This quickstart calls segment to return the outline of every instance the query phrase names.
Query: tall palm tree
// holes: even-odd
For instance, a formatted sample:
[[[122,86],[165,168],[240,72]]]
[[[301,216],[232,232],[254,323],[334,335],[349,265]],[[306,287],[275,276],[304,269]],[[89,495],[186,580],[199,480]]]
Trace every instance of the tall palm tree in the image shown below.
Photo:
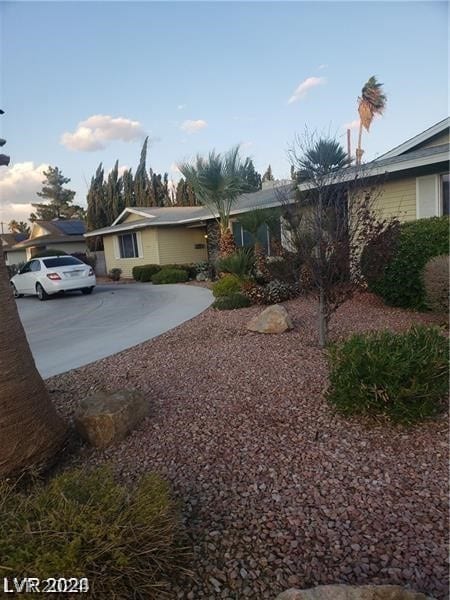
[[[194,191],[196,196],[204,206],[208,207],[215,216],[220,230],[219,250],[221,256],[228,256],[236,250],[232,233],[229,227],[230,212],[238,196],[247,191],[247,184],[243,176],[243,166],[239,154],[239,146],[236,146],[223,155],[214,150],[205,158],[197,155],[195,163],[183,163],[178,166],[181,173]]]
[[[376,77],[372,76],[364,85],[362,89],[361,95],[358,99],[358,110],[360,118],[359,134],[358,139],[358,146],[356,150],[356,164],[360,166],[363,153],[364,152],[361,148],[362,131],[363,127],[368,131],[375,115],[381,115],[385,110],[387,98],[382,89],[383,84],[377,81]]]
[[[63,443],[66,429],[63,422],[57,414],[44,383],[36,368],[10,287],[2,251],[0,254],[0,411],[0,477],[16,473],[30,467],[42,467],[47,465]]]

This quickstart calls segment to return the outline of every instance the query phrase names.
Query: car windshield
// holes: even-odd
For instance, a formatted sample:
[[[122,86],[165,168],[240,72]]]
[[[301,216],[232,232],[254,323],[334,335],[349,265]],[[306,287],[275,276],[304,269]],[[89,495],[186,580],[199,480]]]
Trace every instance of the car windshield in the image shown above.
[[[73,257],[69,256],[59,256],[61,257],[49,258],[43,260],[44,264],[47,268],[61,267],[65,266],[78,265],[83,265],[84,263]]]

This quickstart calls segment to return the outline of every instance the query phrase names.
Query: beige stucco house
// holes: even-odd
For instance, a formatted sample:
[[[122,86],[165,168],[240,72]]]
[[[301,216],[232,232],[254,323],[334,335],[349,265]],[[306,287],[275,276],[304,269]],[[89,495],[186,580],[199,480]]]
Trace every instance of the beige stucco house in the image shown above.
[[[20,242],[24,241],[28,236],[27,234],[14,232],[12,233],[4,233],[0,234],[1,249],[2,249],[4,256],[6,266],[16,265],[26,261],[26,253],[25,249],[19,249],[15,250],[14,246]]]
[[[148,264],[178,264],[195,263],[208,260],[208,234],[216,216],[206,207],[131,207],[125,209],[111,226],[87,233],[85,237],[102,236],[105,254],[106,269],[121,268],[123,277],[131,277],[133,266]],[[404,221],[440,215],[449,213],[449,131],[450,119],[447,118],[365,165],[365,177],[382,177],[383,183],[381,194],[377,200],[380,211],[387,216],[394,215]],[[239,214],[257,208],[280,206],[279,191],[292,191],[292,181],[268,182],[262,190],[241,196],[233,206],[230,222],[237,245],[242,246],[249,242],[248,236],[237,221]],[[270,233],[267,229],[262,235],[262,242],[270,251]],[[349,178],[355,177],[351,167],[347,170]],[[307,184],[301,184],[299,188],[309,189]]]
[[[37,253],[46,250],[62,250],[68,254],[79,253],[86,253],[87,247],[84,235],[86,228],[83,221],[76,219],[57,219],[50,221],[38,220],[32,223],[30,234],[28,238],[17,243],[8,250],[8,261],[14,254],[14,258],[19,253],[25,253],[25,257],[21,260],[29,260]]]

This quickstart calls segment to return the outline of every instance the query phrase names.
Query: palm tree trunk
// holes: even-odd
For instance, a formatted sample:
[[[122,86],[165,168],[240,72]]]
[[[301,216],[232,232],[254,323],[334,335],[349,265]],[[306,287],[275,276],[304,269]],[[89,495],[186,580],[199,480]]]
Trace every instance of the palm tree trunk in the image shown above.
[[[220,257],[227,257],[235,253],[237,249],[235,241],[232,233],[228,226],[223,228],[221,224],[220,228],[219,251]]]
[[[358,137],[358,145],[355,153],[356,157],[356,165],[360,165],[361,163],[363,151],[361,148],[362,138],[362,133],[363,127],[361,119],[360,122]]]
[[[46,467],[64,442],[66,430],[64,423],[57,414],[44,383],[36,368],[10,287],[3,254],[0,250],[0,408],[0,477],[16,473],[31,467],[40,469]]]

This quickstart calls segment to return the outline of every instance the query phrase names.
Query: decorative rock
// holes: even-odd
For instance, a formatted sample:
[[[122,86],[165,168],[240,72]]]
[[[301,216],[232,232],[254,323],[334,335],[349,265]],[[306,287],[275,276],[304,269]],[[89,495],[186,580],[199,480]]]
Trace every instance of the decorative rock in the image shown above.
[[[292,320],[284,307],[280,305],[276,304],[266,308],[263,312],[251,319],[247,326],[248,330],[261,333],[281,333],[293,328]]]
[[[306,590],[290,589],[278,595],[275,600],[433,600],[432,598],[421,593],[412,591],[402,587],[394,585],[371,585],[355,586],[340,584],[338,585],[326,585],[320,586]]]
[[[82,400],[74,418],[76,428],[80,435],[94,447],[103,448],[122,439],[144,419],[149,414],[149,404],[141,392],[133,390],[122,390],[114,392],[100,391]]]

